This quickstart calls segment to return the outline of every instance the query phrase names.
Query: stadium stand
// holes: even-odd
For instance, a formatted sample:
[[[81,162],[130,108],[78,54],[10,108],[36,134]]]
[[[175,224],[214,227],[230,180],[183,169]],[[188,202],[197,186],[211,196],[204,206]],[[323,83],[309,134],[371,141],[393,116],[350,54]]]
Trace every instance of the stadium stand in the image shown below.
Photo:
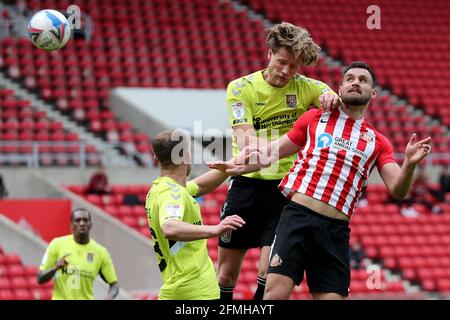
[[[373,4],[369,1],[352,0],[348,1],[316,0],[286,0],[271,2],[260,0],[240,0],[241,3],[246,4],[255,11],[263,14],[272,21],[286,21],[306,27],[331,56],[341,60],[346,64],[354,60],[363,60],[370,64],[377,72],[380,84],[391,89],[394,94],[407,99],[415,106],[420,108],[446,125],[450,125],[450,109],[447,89],[450,84],[445,70],[450,66],[450,61],[447,53],[450,42],[449,33],[442,30],[449,30],[448,19],[449,3],[445,1],[438,1],[431,3],[404,0],[393,2],[386,0],[378,1],[377,5],[380,10],[382,19],[380,29],[370,29],[366,27],[369,14],[366,13],[368,7]]]
[[[0,300],[49,300],[51,297],[53,285],[53,281],[51,281],[42,286],[37,285],[36,276],[38,270],[38,266],[29,266],[23,265],[20,256],[14,253],[6,254],[0,245]]]
[[[130,123],[117,120],[113,112],[109,109],[108,88],[120,86],[186,88],[224,88],[229,81],[243,74],[249,73],[265,65],[264,35],[262,22],[249,20],[245,13],[236,13],[229,3],[215,3],[211,5],[201,1],[194,1],[189,3],[156,1],[144,3],[137,1],[98,2],[94,3],[80,1],[79,6],[93,17],[97,29],[91,40],[75,39],[62,50],[49,54],[36,48],[26,39],[4,38],[2,53],[8,69],[19,68],[18,78],[29,90],[36,90],[44,100],[51,102],[56,108],[107,141],[125,143],[125,151],[151,154],[150,138],[142,133],[134,133]],[[408,97],[411,103],[448,125],[448,119],[445,96],[444,81],[433,81],[433,91],[439,91],[443,101],[435,102],[429,92],[425,97],[419,89],[410,94],[402,92],[404,84],[398,84],[399,79],[410,79],[406,88],[429,88],[420,84],[425,80],[442,78],[438,72],[429,77],[426,72],[429,68],[414,65],[424,76],[403,76],[400,70],[411,70],[401,65],[409,60],[400,55],[392,59],[379,59],[369,53],[383,51],[387,43],[395,42],[399,47],[408,45],[408,38],[399,42],[397,38],[403,26],[399,23],[381,42],[379,37],[369,29],[357,34],[366,41],[351,41],[348,34],[355,35],[354,29],[361,29],[357,19],[341,24],[342,17],[355,13],[363,5],[336,7],[324,14],[338,17],[336,23],[349,32],[339,32],[327,25],[329,19],[315,19],[315,6],[311,3],[307,15],[305,10],[291,11],[292,3],[278,2],[270,5],[256,0],[248,2],[255,11],[264,11],[271,20],[283,19],[306,26],[332,56],[347,62],[354,59],[365,59],[372,64],[379,75],[379,83],[401,97]],[[405,105],[395,106],[389,97],[383,97],[378,108],[372,114],[371,118],[380,130],[392,138],[397,151],[401,152],[411,128],[415,128],[419,134],[431,134],[440,152],[448,152],[450,138],[442,135],[444,128],[438,124],[428,125],[423,116],[410,114]],[[336,91],[342,68],[325,66],[323,59],[316,68],[304,68],[303,74],[328,82]],[[150,32],[145,34],[133,27],[144,19],[151,22]],[[29,8],[53,7],[53,1],[37,1],[28,1]],[[448,159],[439,158],[432,161],[437,164],[447,163]],[[131,12],[133,19],[125,19],[121,12]],[[243,40],[239,34],[239,27],[247,30]],[[104,14],[112,10],[118,14]],[[428,101],[422,107],[421,101]],[[375,48],[368,46],[369,41]],[[354,48],[354,43],[361,47]]]
[[[65,130],[62,123],[49,119],[45,111],[36,111],[32,106],[31,101],[19,99],[15,96],[14,90],[0,87],[0,104],[2,107],[0,128],[1,136],[1,151],[3,155],[0,159],[1,163],[13,165],[26,164],[34,161],[34,157],[38,157],[39,164],[44,166],[53,165],[80,165],[80,160],[79,156],[81,145],[78,135],[69,131]],[[84,146],[87,153],[87,164],[96,166],[99,162],[99,156],[94,146],[88,144]]]

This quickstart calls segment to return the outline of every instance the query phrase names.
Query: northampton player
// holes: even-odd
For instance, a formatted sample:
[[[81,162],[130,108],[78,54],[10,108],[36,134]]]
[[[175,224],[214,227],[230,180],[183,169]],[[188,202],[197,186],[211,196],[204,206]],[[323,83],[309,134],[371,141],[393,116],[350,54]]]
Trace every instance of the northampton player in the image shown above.
[[[190,155],[186,147],[182,148],[180,159],[174,157],[179,144],[187,142],[175,131],[166,131],[159,134],[152,142],[153,151],[160,166],[160,176],[154,180],[148,193],[145,206],[147,214],[158,265],[161,272],[163,285],[160,290],[159,299],[164,300],[217,300],[220,296],[216,273],[212,260],[208,255],[206,239],[219,236],[228,231],[240,228],[245,222],[238,216],[234,215],[226,218],[216,225],[204,225],[202,219],[199,205],[194,198],[205,194],[213,190],[229,176],[217,170],[212,170],[190,181],[186,181],[191,169]]]
[[[307,111],[310,106],[322,107],[326,109],[338,106],[340,102],[338,96],[324,83],[296,73],[300,67],[313,65],[317,62],[320,48],[313,40],[307,30],[288,23],[281,23],[268,29],[267,41],[269,62],[267,68],[232,81],[227,88],[227,105],[230,123],[233,129],[233,154],[237,155],[244,146],[251,144],[263,144],[277,139],[289,131],[300,115]],[[221,291],[221,300],[231,300],[244,255],[249,248],[261,247],[257,282],[258,286],[254,296],[255,301],[263,298],[270,248],[281,212],[286,202],[277,187],[283,177],[288,171],[294,158],[293,156],[281,160],[270,167],[260,171],[231,179],[227,196],[221,215],[222,219],[230,215],[237,214],[246,221],[246,225],[241,229],[224,234],[219,241],[219,270],[218,280]]]
[[[65,236],[56,238],[51,241],[44,255],[37,278],[38,283],[42,284],[47,282],[54,278],[54,287],[52,297],[53,300],[92,300],[95,298],[93,294],[93,283],[98,274],[109,286],[108,294],[104,299],[108,300],[113,299],[119,294],[119,287],[114,266],[107,249],[96,242],[89,234],[92,227],[91,214],[87,209],[79,208],[72,211],[71,216],[71,224],[72,234]]]

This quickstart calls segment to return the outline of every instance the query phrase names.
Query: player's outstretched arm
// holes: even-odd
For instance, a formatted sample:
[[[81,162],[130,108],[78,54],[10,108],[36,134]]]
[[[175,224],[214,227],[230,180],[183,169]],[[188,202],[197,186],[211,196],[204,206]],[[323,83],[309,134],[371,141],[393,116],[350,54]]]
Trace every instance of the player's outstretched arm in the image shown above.
[[[170,220],[163,224],[162,230],[166,239],[177,241],[190,241],[209,238],[219,236],[228,231],[232,230],[236,230],[244,225],[245,221],[240,217],[236,215],[232,215],[227,217],[218,224],[216,225],[196,225],[177,220]]]
[[[192,180],[198,185],[199,189],[198,192],[196,196],[202,196],[210,192],[216,188],[226,180],[229,176],[226,172],[214,169],[209,171],[194,179]]]
[[[225,172],[230,175],[239,175],[257,171],[263,168],[268,167],[280,159],[296,153],[301,147],[295,143],[286,134],[279,139],[274,141],[269,145],[262,146],[259,148],[255,146],[248,146],[243,149],[236,158],[226,162],[222,161],[216,161],[207,164],[212,169],[216,169]]]
[[[417,142],[417,135],[414,133],[406,147],[405,152],[405,159],[401,167],[396,163],[387,163],[381,168],[380,175],[391,194],[395,197],[401,199],[406,197],[410,189],[414,176],[414,172],[416,165],[430,153],[431,149],[430,143],[431,141],[431,137],[426,138]]]

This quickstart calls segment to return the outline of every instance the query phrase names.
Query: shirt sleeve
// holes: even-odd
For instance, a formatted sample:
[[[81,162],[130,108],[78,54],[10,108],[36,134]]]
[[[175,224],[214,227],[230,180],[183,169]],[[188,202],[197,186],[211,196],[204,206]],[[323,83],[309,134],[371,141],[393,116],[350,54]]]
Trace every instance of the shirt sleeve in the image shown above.
[[[180,192],[176,192],[171,190],[164,195],[165,196],[160,197],[159,202],[160,200],[159,207],[159,223],[161,227],[169,220],[177,220],[182,221],[184,216],[185,209],[184,200],[183,194]]]
[[[102,264],[100,270],[100,274],[103,279],[106,283],[111,284],[115,282],[117,282],[117,277],[113,262],[110,256],[108,250],[107,252],[106,247],[103,251],[103,255]]]
[[[323,94],[327,93],[331,93],[337,95],[328,85],[323,82],[317,80],[313,80],[310,82],[308,82],[309,86],[309,90],[308,91],[310,95],[310,105],[312,105],[318,108],[320,107],[320,102],[319,97]]]
[[[251,108],[251,104],[245,89],[248,84],[245,80],[241,78],[231,82],[227,88],[227,92],[226,101],[228,114],[231,127],[238,125],[249,124],[253,125],[253,117]]]
[[[396,162],[394,154],[394,150],[392,145],[388,139],[384,136],[381,136],[381,149],[380,153],[377,158],[377,163],[376,161],[377,169],[380,171],[383,166],[388,163],[392,163]]]
[[[188,181],[186,185],[186,189],[190,196],[195,197],[198,195],[199,190],[199,186],[193,181]]]
[[[50,269],[53,268],[56,263],[58,258],[57,245],[57,240],[55,239],[51,241],[46,250],[41,262],[41,264],[39,268],[40,271],[45,271]]]
[[[299,146],[303,146],[307,139],[307,129],[310,123],[314,120],[314,116],[316,115],[319,110],[317,109],[313,109],[306,112],[301,116],[298,118],[293,127],[287,134],[288,136],[291,140],[293,142]]]

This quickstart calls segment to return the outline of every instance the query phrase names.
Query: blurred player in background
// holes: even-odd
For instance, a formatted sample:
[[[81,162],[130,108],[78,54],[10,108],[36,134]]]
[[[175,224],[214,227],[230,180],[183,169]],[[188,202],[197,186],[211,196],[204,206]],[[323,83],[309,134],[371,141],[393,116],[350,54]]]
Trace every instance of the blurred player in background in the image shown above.
[[[189,151],[184,147],[178,160],[174,158],[176,148],[182,142],[174,131],[165,131],[158,135],[152,142],[153,149],[160,166],[160,176],[154,181],[148,194],[145,207],[146,209],[158,264],[162,277],[163,284],[160,290],[159,300],[208,300],[219,299],[220,294],[215,269],[212,261],[208,254],[206,239],[219,236],[228,231],[242,227],[245,223],[240,217],[235,215],[227,217],[217,225],[203,225],[200,208],[194,197],[201,196],[213,190],[223,182],[228,176],[220,171],[212,170],[186,183],[191,170],[191,163]]]
[[[404,198],[409,192],[416,165],[430,152],[430,137],[419,141],[414,133],[405,149],[405,160],[401,168],[395,161],[393,148],[388,139],[374,129],[364,118],[371,100],[377,95],[375,74],[367,64],[360,62],[354,62],[345,69],[339,92],[344,106],[329,112],[318,109],[307,111],[286,135],[268,145],[257,148],[248,146],[241,154],[248,153],[250,149],[257,150],[250,153],[250,159],[257,164],[241,165],[221,162],[211,163],[209,167],[223,170],[227,167],[230,174],[239,174],[256,170],[286,156],[297,153],[297,158],[290,171],[284,178],[279,187],[281,191],[290,201],[283,211],[271,250],[271,257],[264,299],[289,299],[293,286],[301,284],[305,270],[308,286],[314,299],[346,299],[350,284],[349,245],[350,232],[349,221],[368,178],[375,166],[391,194],[399,198]]]
[[[94,300],[93,283],[98,274],[109,286],[109,290],[107,296],[103,299],[108,300],[114,299],[119,294],[119,287],[114,266],[107,249],[99,244],[88,236],[92,227],[91,213],[86,209],[80,208],[72,211],[71,216],[71,223],[72,235],[55,238],[50,243],[43,258],[37,278],[38,283],[42,284],[47,282],[54,278],[53,300]]]
[[[338,96],[324,83],[308,78],[297,73],[301,66],[315,65],[318,59],[320,48],[313,40],[307,30],[288,23],[281,23],[268,29],[267,41],[269,62],[267,68],[232,81],[227,88],[227,106],[231,125],[233,129],[233,154],[235,155],[247,144],[264,144],[271,140],[275,140],[290,130],[297,118],[312,106],[328,108],[338,106],[339,102]],[[230,183],[226,201],[221,214],[222,219],[230,215],[237,214],[246,221],[246,225],[241,229],[223,235],[219,241],[219,273],[218,280],[221,291],[221,300],[231,300],[245,254],[248,249],[260,247],[261,251],[258,270],[257,289],[254,296],[254,300],[261,300],[264,292],[270,248],[282,209],[287,202],[277,188],[282,178],[289,170],[294,157],[288,157],[274,164],[270,168],[243,176],[233,177]]]
[[[99,195],[106,194],[110,193],[110,190],[106,168],[102,165],[91,177],[88,184],[87,189],[87,193],[92,194],[97,194]]]

